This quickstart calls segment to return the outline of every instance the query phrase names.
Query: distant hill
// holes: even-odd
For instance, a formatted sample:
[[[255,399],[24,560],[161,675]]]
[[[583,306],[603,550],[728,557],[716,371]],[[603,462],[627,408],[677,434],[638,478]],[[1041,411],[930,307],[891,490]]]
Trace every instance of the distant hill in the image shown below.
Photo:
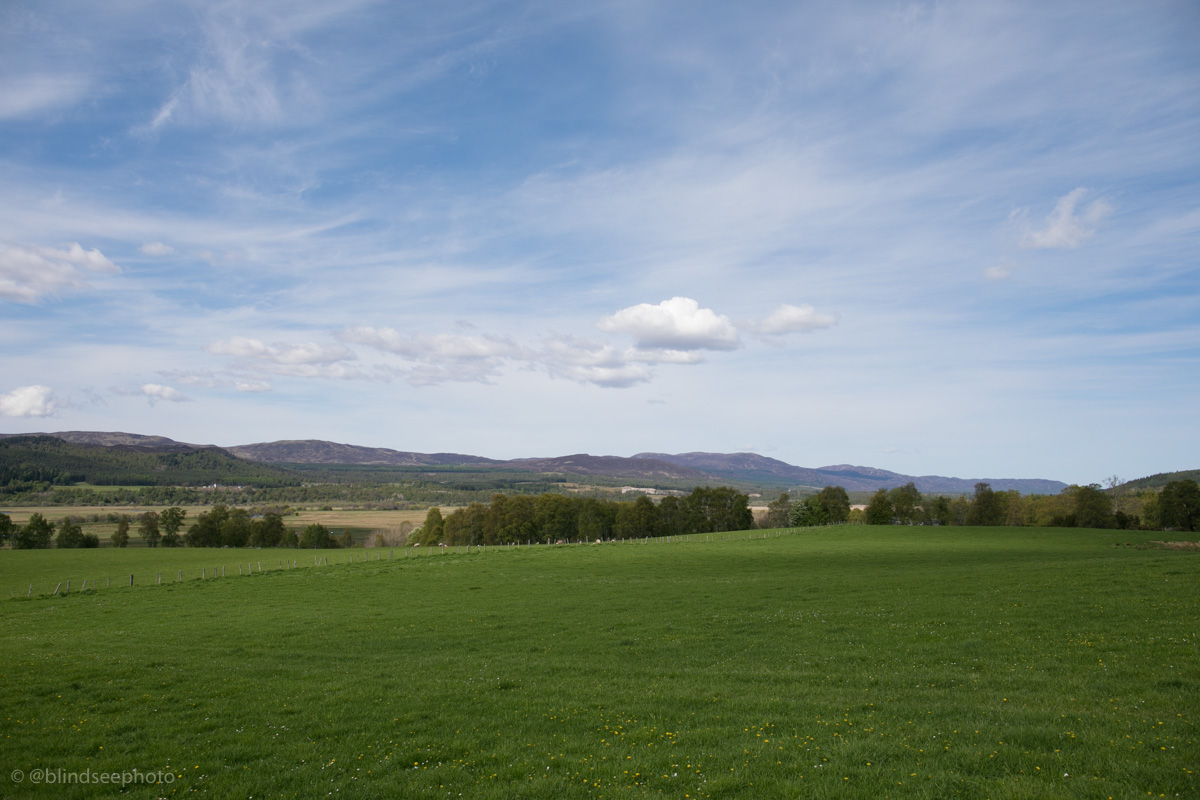
[[[427,466],[473,464],[503,464],[499,461],[475,456],[447,453],[425,454],[351,445],[318,440],[283,440],[273,442],[234,446],[225,449],[237,457],[249,460],[269,463],[413,466]]]
[[[0,439],[0,489],[13,490],[39,484],[66,486],[78,483],[131,486],[200,486],[213,484],[257,486],[261,487],[293,485],[300,483],[298,476],[273,466],[241,460],[218,448],[182,445],[174,448],[141,444],[117,444],[113,445],[81,444],[50,436],[14,436]]]
[[[729,479],[756,483],[781,484],[818,489],[828,485],[838,485],[850,491],[869,491],[900,486],[912,481],[920,492],[957,494],[973,492],[976,482],[986,482],[996,491],[1014,490],[1029,494],[1057,494],[1068,485],[1059,481],[1040,479],[967,479],[936,476],[911,476],[875,468],[849,465],[837,465],[814,468],[797,467],[778,460],[751,453],[720,454],[710,453],[686,453],[682,454],[640,453],[633,458],[651,458],[703,470],[708,473]]]
[[[1179,480],[1193,480],[1200,484],[1200,470],[1186,470],[1166,473],[1161,473],[1127,482],[1121,485],[1120,489],[1138,490],[1143,489],[1161,489],[1171,482]]]
[[[564,473],[589,476],[646,480],[679,480],[710,481],[714,476],[703,471],[661,460],[577,454],[563,457],[547,458],[514,459],[503,463],[507,468],[524,469],[539,473]]]
[[[344,444],[319,440],[287,440],[234,446],[222,449],[179,442],[164,437],[133,434],[74,431],[36,435],[50,437],[73,445],[107,448],[133,453],[157,454],[217,451],[245,466],[224,465],[224,474],[259,475],[255,480],[283,480],[284,471],[255,474],[254,469],[273,469],[266,465],[359,465],[373,467],[451,467],[462,466],[514,470],[539,474],[567,474],[629,481],[679,481],[697,484],[730,482],[745,486],[770,487],[774,489],[819,489],[827,485],[839,485],[850,491],[873,491],[913,482],[920,491],[928,493],[969,494],[981,480],[997,491],[1015,490],[1027,494],[1058,494],[1067,484],[1045,479],[954,478],[933,475],[911,476],[871,467],[842,464],[813,468],[800,467],[753,453],[640,453],[630,458],[581,454],[556,457],[515,459],[506,461],[453,453],[427,454]],[[1174,476],[1200,474],[1196,471],[1142,479],[1163,485]],[[142,467],[120,467],[116,472],[137,475]],[[0,434],[1,444],[22,435]],[[213,465],[197,474],[209,475],[217,466]],[[169,478],[152,472],[142,477]],[[107,475],[106,467],[96,474]]]
[[[72,443],[109,447],[120,446],[146,451],[159,450],[174,451],[212,447],[214,445],[198,445],[179,442],[165,437],[115,432],[66,431],[68,432],[22,434],[0,434],[0,440],[8,438],[37,436],[42,437],[50,437]]]

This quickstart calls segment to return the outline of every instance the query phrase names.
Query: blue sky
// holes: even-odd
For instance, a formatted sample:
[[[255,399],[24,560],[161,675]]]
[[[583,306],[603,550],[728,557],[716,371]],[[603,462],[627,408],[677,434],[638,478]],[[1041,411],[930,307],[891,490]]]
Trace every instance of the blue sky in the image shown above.
[[[425,452],[463,452],[493,457],[751,450],[806,467],[846,463],[957,477],[1044,477],[1083,483],[1200,466],[1200,49],[1200,6],[1191,1],[922,3],[498,2],[16,2],[0,9],[0,431],[120,430],[223,445],[307,437]]]

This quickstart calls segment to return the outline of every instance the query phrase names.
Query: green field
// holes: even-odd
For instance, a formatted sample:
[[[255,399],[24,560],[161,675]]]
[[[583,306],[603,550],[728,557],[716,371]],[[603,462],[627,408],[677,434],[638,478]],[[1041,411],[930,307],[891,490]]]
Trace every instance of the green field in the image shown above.
[[[1130,532],[1011,528],[904,528],[857,526],[804,531],[771,538],[497,549],[388,560],[388,551],[328,551],[330,566],[314,567],[312,551],[165,550],[0,552],[4,745],[0,797],[110,797],[112,785],[32,785],[31,773],[170,772],[172,783],[126,786],[126,796],[532,798],[619,797],[1106,798],[1200,796],[1200,554],[1126,546]],[[136,574],[136,584],[29,600],[9,587],[106,574]],[[199,566],[225,564],[228,578],[199,581]],[[172,565],[186,558],[196,574],[179,584]],[[265,572],[230,576],[236,564],[261,561]],[[299,568],[280,571],[275,563],[290,556]],[[162,586],[138,576],[162,571]]]

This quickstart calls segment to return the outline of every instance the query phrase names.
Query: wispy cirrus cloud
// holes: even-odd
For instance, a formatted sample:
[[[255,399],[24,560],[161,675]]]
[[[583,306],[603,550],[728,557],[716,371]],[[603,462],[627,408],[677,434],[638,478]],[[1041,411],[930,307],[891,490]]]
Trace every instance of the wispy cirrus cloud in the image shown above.
[[[367,377],[363,372],[349,363],[357,359],[356,353],[341,345],[324,345],[312,342],[296,344],[279,343],[267,344],[260,340],[246,337],[234,337],[210,343],[205,349],[212,354],[230,356],[236,359],[229,367],[230,371],[238,375],[265,373],[302,378],[324,378],[351,379]]]
[[[1022,247],[1032,249],[1075,249],[1094,235],[1099,224],[1112,213],[1112,206],[1103,198],[1097,198],[1081,208],[1081,202],[1088,191],[1085,187],[1075,189],[1057,201],[1053,210],[1046,218],[1043,228],[1026,232],[1021,241]]]
[[[175,249],[167,244],[160,242],[146,242],[139,247],[139,251],[146,255],[157,257],[167,256],[175,253]]]
[[[135,387],[121,386],[113,387],[111,391],[115,394],[125,396],[146,398],[151,406],[160,401],[174,403],[181,403],[192,402],[192,399],[173,387],[168,385],[157,383],[144,383]]]
[[[0,120],[23,119],[58,110],[78,103],[87,95],[91,83],[87,76],[73,73],[33,73],[19,76],[10,75],[0,82]]]

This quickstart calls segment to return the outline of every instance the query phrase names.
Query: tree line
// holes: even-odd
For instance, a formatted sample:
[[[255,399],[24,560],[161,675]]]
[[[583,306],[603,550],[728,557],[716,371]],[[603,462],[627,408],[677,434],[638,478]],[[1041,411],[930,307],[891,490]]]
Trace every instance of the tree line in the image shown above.
[[[422,527],[410,534],[409,543],[420,545],[494,545],[537,542],[544,543],[663,537],[688,533],[719,532],[748,529],[755,526],[747,495],[727,487],[698,487],[686,496],[667,495],[657,503],[644,495],[631,502],[621,502],[590,497],[576,497],[555,493],[545,493],[538,496],[495,494],[489,503],[473,502],[444,516],[438,508],[431,508]]]
[[[803,526],[845,523],[920,525],[1019,526],[1196,531],[1200,526],[1200,485],[1189,479],[1170,481],[1160,492],[1152,489],[1120,491],[1114,478],[1107,489],[1097,484],[1068,487],[1058,495],[1023,495],[1015,491],[995,491],[985,482],[977,483],[971,498],[922,495],[911,481],[900,487],[877,490],[863,509],[853,509],[842,487],[829,487],[801,501],[792,502],[786,493],[770,504],[762,527]]]
[[[1160,491],[1150,489],[1122,492],[1097,485],[1072,486],[1055,496],[1022,495],[1014,491],[995,491],[986,483],[978,483],[971,498],[922,495],[912,484],[876,491],[864,509],[853,508],[845,488],[832,486],[796,502],[785,492],[767,506],[766,513],[755,521],[747,495],[727,487],[698,487],[686,496],[665,496],[657,503],[646,496],[623,502],[555,493],[506,495],[494,493],[489,504],[474,501],[443,516],[438,506],[430,507],[423,526],[410,534],[408,544],[489,545],[534,542],[627,539],[764,528],[805,527],[845,523],[1071,527],[1193,531],[1200,529],[1200,485],[1190,479],[1171,481]],[[286,526],[276,509],[253,513],[249,509],[219,504],[200,514],[184,533],[187,511],[177,506],[136,515],[109,514],[117,528],[110,538],[111,546],[126,547],[135,531],[146,546],[331,548],[352,546],[354,537],[347,531],[336,537],[324,526],[316,523],[297,531]],[[15,525],[8,515],[0,513],[0,546],[8,542],[16,549],[100,547],[99,536],[84,532],[77,517],[65,517],[57,524],[37,512],[22,526]]]

